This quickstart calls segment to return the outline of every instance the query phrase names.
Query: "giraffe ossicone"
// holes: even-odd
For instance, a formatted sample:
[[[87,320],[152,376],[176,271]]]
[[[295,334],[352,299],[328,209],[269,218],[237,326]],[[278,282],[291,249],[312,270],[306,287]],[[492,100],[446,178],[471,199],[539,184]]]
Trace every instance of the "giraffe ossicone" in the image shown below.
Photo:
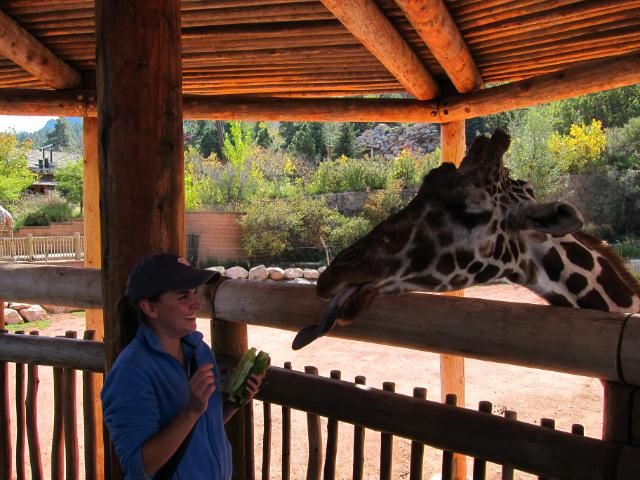
[[[427,174],[415,198],[402,210],[382,222],[366,235],[342,251],[318,278],[317,293],[329,301],[319,324],[306,327],[295,337],[292,348],[299,349],[325,334],[337,323],[350,322],[378,296],[418,290],[436,292],[457,290],[503,278],[527,287],[547,299],[551,305],[623,312],[640,312],[640,284],[626,269],[621,259],[602,242],[580,231],[583,225],[582,216],[574,206],[563,202],[537,203],[530,185],[523,181],[511,179],[502,159],[511,142],[506,132],[497,130],[490,138],[482,136],[476,138],[458,170],[452,163],[444,163]]]

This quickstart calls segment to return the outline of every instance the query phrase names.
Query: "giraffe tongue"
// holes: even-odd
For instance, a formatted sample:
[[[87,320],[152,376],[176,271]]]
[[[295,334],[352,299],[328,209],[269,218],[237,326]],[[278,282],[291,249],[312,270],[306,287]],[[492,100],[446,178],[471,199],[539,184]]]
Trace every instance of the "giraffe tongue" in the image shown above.
[[[348,320],[352,319],[362,307],[366,304],[366,299],[371,295],[358,295],[366,288],[361,285],[351,285],[340,290],[337,294],[333,296],[329,304],[325,309],[319,324],[315,325],[310,325],[301,329],[293,340],[292,347],[294,350],[298,350],[324,335],[333,327],[337,320],[341,319]]]

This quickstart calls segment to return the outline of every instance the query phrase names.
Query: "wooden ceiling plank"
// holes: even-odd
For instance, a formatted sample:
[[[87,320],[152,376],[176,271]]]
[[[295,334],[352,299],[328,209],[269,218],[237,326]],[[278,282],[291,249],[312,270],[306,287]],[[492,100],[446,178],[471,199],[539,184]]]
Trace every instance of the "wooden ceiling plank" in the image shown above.
[[[404,12],[409,21],[444,70],[458,92],[463,93],[471,91],[481,87],[482,79],[464,40],[442,0],[396,0],[397,4]]]
[[[411,94],[418,99],[425,100],[438,96],[438,87],[435,80],[421,61],[380,9],[373,0],[320,0],[353,35],[356,39],[370,51],[405,88]]]
[[[82,79],[79,73],[65,63],[11,18],[0,10],[0,53],[8,58],[48,86],[58,89],[72,89],[80,87],[82,83]]]

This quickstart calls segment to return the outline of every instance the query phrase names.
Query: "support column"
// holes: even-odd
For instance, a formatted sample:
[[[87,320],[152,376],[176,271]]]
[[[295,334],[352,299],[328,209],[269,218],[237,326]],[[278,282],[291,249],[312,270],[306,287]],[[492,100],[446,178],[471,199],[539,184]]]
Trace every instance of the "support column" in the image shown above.
[[[440,358],[441,392],[441,402],[445,402],[446,395],[451,393],[457,395],[457,405],[465,408],[465,382],[464,357],[442,354]],[[441,161],[450,162],[459,167],[465,152],[465,120],[441,124]],[[453,479],[458,480],[466,480],[466,460],[464,456],[455,453],[453,463]],[[443,293],[443,295],[464,297],[464,290]]]
[[[145,255],[161,251],[184,254],[184,204],[181,70],[180,0],[96,0],[96,14],[98,122],[102,259],[102,284],[104,307],[105,358],[107,372],[115,360],[116,354],[113,342],[116,323],[116,307],[126,284],[127,275],[133,264]],[[106,463],[106,478],[120,478],[117,458],[113,454]]]
[[[84,267],[101,269],[101,245],[99,195],[100,189],[98,157],[98,122],[96,117],[83,117],[83,159],[84,163],[83,176],[83,212],[84,244]],[[94,374],[94,399],[96,422],[95,442],[96,452],[95,465],[104,465],[103,430],[102,410],[99,396],[102,386],[102,377]],[[95,331],[95,340],[104,341],[104,330],[103,313],[101,309],[85,309],[85,329]],[[104,479],[104,471],[98,467],[95,471],[98,480]]]

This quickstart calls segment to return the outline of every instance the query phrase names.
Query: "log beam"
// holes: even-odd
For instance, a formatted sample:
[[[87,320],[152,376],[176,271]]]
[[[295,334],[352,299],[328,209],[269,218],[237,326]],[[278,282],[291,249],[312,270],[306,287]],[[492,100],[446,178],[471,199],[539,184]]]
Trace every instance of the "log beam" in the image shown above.
[[[481,87],[482,79],[474,61],[462,36],[448,10],[443,0],[396,0],[397,5],[403,10],[406,17],[444,70],[459,93],[465,93]]]
[[[427,100],[436,97],[438,93],[437,83],[421,61],[380,9],[373,0],[321,0],[325,7],[332,12],[360,43],[366,47],[404,87],[409,92],[418,100]]]
[[[59,58],[21,26],[5,13],[0,10],[0,54],[5,56],[48,86],[57,89],[76,89],[82,86],[82,78],[80,74]]]

